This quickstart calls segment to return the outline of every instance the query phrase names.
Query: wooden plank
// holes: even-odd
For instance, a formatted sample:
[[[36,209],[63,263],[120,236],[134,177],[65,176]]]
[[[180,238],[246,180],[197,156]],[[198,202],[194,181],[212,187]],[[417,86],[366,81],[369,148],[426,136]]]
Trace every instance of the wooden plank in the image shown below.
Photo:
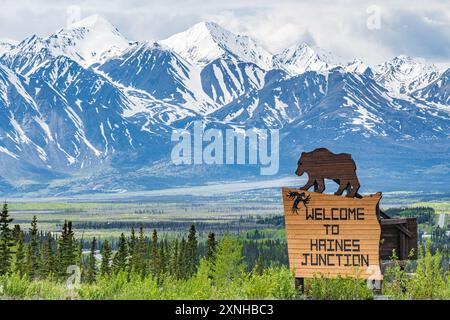
[[[289,259],[291,268],[295,273],[296,277],[300,278],[311,277],[318,272],[333,277],[339,275],[345,275],[375,279],[374,277],[382,278],[380,266],[380,244],[381,228],[378,219],[378,204],[381,197],[381,193],[360,198],[350,198],[326,194],[313,193],[297,189],[283,188],[283,203],[285,211],[285,220]],[[311,241],[323,245],[311,246]],[[326,220],[319,219],[330,218]]]

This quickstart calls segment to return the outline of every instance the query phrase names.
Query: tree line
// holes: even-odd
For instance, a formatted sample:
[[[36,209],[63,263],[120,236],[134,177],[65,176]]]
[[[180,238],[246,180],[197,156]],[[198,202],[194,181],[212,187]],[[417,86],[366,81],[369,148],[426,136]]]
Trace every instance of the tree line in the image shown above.
[[[100,276],[109,276],[124,272],[130,274],[139,274],[143,277],[148,275],[155,277],[168,274],[177,279],[187,279],[196,273],[200,259],[199,246],[195,226],[191,225],[187,237],[180,240],[176,239],[169,242],[167,239],[159,239],[157,231],[153,230],[151,237],[147,237],[142,226],[137,230],[131,227],[131,234],[127,238],[123,232],[117,242],[115,251],[108,240],[100,242],[94,237],[90,243],[90,249],[88,254],[83,254],[83,241],[76,239],[71,221],[64,221],[60,235],[39,231],[37,219],[34,215],[29,230],[22,230],[19,225],[10,226],[13,220],[10,216],[6,202],[0,212],[0,276],[10,273],[16,273],[22,276],[26,276],[30,279],[42,279],[61,280],[67,278],[67,271],[69,266],[78,266],[81,274],[81,278],[84,282],[92,283]],[[204,255],[207,260],[213,262],[217,244],[214,233],[210,232],[206,244]]]

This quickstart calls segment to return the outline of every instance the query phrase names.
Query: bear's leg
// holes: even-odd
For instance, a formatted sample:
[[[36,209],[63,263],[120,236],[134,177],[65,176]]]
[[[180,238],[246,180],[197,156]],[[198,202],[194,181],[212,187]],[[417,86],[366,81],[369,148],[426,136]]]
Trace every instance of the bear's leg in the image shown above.
[[[350,184],[346,197],[355,197],[360,187],[359,181],[358,180],[356,176],[349,180]]]
[[[317,179],[318,186],[317,190],[314,190],[319,193],[324,193],[322,192],[326,189],[325,188],[324,178],[320,178],[322,179]]]
[[[338,195],[342,195],[343,192],[346,188],[347,190],[347,187],[349,183],[349,181],[347,180],[343,180],[341,179],[339,183],[339,187],[338,190],[333,194]]]
[[[312,186],[314,185],[315,180],[311,178],[308,178],[308,180],[306,184],[302,187],[299,189],[303,190],[307,190]]]

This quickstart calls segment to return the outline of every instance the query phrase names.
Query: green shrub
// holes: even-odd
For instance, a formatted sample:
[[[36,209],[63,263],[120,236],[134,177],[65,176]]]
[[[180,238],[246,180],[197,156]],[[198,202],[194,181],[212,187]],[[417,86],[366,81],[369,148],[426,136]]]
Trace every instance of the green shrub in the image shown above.
[[[248,278],[245,285],[246,289],[246,299],[293,299],[298,296],[298,292],[295,288],[293,274],[285,267],[270,267],[272,268],[265,269],[262,274],[252,273]]]
[[[30,281],[27,276],[21,276],[17,273],[13,273],[0,277],[0,294],[3,299],[17,299],[34,300],[38,299],[53,300],[59,300],[67,298],[66,288],[59,283],[46,280],[38,280]]]
[[[393,257],[394,265],[386,269],[383,289],[384,293],[391,296],[395,299],[421,300],[430,299],[450,299],[450,281],[442,265],[442,254],[438,251],[433,255],[430,250],[430,244],[428,241],[424,248],[419,251],[419,256],[416,267],[413,273],[408,273],[401,266],[395,255]]]
[[[357,279],[348,277],[326,278],[322,276],[316,276],[311,279],[306,279],[305,286],[305,295],[313,299],[326,300],[352,300],[373,299],[373,291],[367,285],[367,281],[363,279]]]

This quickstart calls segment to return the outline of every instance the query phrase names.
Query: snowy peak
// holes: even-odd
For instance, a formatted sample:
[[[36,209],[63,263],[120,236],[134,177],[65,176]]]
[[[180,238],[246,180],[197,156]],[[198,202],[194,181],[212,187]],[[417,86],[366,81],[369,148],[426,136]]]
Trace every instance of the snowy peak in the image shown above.
[[[94,14],[85,18],[75,22],[68,26],[67,29],[83,29],[83,28],[92,30],[101,31],[114,31],[118,34],[121,35],[120,34],[116,28],[107,20],[102,16],[98,14]]]
[[[0,55],[1,57],[4,53],[8,52],[14,48],[18,43],[19,42],[9,39],[0,39]]]
[[[73,24],[65,28],[61,28],[55,33],[45,38],[41,38],[34,35],[24,40],[9,51],[1,59],[13,69],[21,74],[25,75],[34,71],[42,65],[46,60],[61,56],[65,56],[76,62],[85,68],[105,60],[122,52],[129,46],[129,42],[120,34],[116,28],[103,18],[97,15],[94,15]]]
[[[415,58],[404,55],[399,55],[379,66],[376,71],[376,78],[378,82],[393,92],[405,94],[423,88],[439,77],[441,73],[439,69],[435,65],[428,63],[423,58]]]
[[[293,46],[286,49],[282,52],[274,56],[274,64],[277,68],[281,68],[291,74],[299,74],[310,71],[324,72],[341,64],[338,59],[331,54],[319,48],[312,48],[304,42],[302,44]]]
[[[450,103],[450,69],[447,69],[438,79],[431,83],[427,86],[412,93],[416,97],[424,99],[427,101],[435,103],[440,104],[447,107]]]
[[[128,40],[124,38],[116,28],[104,18],[98,15],[92,15],[57,31],[54,35],[49,36],[45,41],[51,46],[60,50],[62,54],[66,55],[79,63],[85,67],[104,61],[110,57],[118,54],[124,50],[129,46]]]
[[[359,59],[355,59],[355,60],[347,64],[344,68],[345,71],[360,74],[362,74],[371,69],[370,68],[370,67]]]
[[[187,60],[191,62],[204,65],[216,59],[225,55],[231,55],[244,62],[249,62],[254,63],[264,69],[270,69],[272,64],[272,55],[255,41],[249,37],[245,36],[237,35],[225,29],[213,22],[200,22],[183,32],[174,35],[160,42],[166,45]]]

